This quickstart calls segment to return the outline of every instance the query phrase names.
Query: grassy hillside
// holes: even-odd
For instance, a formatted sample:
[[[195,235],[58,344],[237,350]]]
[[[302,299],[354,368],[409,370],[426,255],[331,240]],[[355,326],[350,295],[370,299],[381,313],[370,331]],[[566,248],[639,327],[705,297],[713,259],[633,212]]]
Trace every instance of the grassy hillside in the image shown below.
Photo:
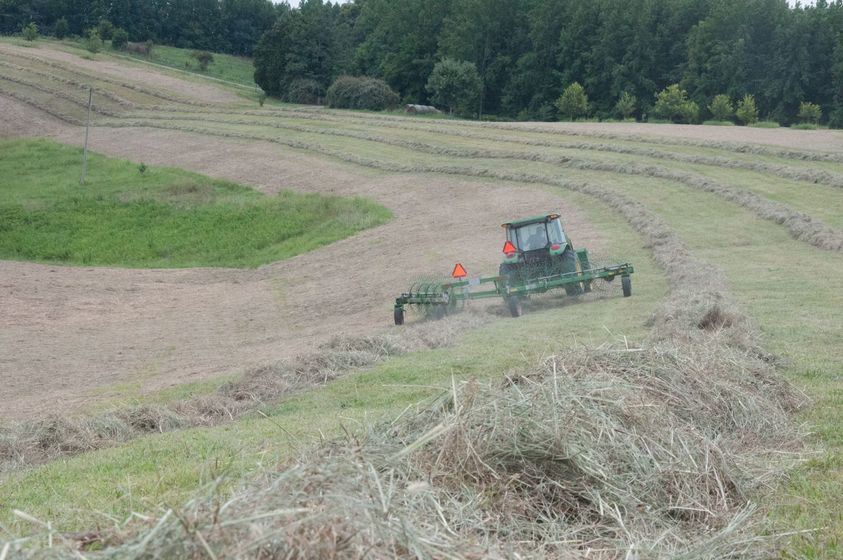
[[[88,172],[84,186],[79,184],[82,150],[43,140],[0,140],[0,175],[9,178],[0,189],[3,198],[0,204],[0,258],[68,264],[128,266],[132,267],[255,266],[288,258],[319,247],[389,220],[388,210],[365,200],[283,192],[269,197],[248,188],[174,169],[148,167],[89,153]]]
[[[138,60],[166,66],[174,69],[183,70],[249,87],[255,87],[254,76],[254,67],[251,58],[233,56],[227,54],[213,53],[213,60],[205,71],[201,71],[195,58],[191,56],[194,51],[190,49],[184,49],[161,45],[155,45],[150,56],[146,56],[129,53],[118,53],[126,54],[132,58]]]
[[[0,502],[13,503],[39,518],[49,518],[67,530],[91,526],[103,511],[121,521],[138,508],[147,511],[193,496],[197,486],[225,472],[237,486],[240,476],[270,468],[344,428],[353,434],[361,434],[360,419],[397,414],[457,379],[501,380],[503,376],[530,369],[543,356],[583,344],[590,348],[627,336],[633,346],[659,329],[656,316],[664,306],[721,306],[746,311],[752,347],[813,400],[794,418],[809,427],[808,443],[817,451],[785,480],[759,477],[766,491],[746,497],[760,504],[768,533],[789,533],[780,550],[782,557],[839,558],[843,524],[837,496],[843,494],[843,435],[838,422],[843,412],[840,297],[836,279],[843,278],[843,178],[841,153],[722,141],[713,132],[708,139],[656,138],[578,128],[440,121],[294,107],[268,109],[224,104],[194,104],[156,88],[137,89],[103,81],[112,97],[103,97],[96,125],[115,129],[136,128],[189,132],[211,139],[274,143],[296,152],[383,173],[433,177],[451,176],[486,182],[506,181],[565,194],[587,211],[597,229],[611,240],[610,251],[636,262],[635,295],[631,300],[608,300],[534,310],[520,321],[497,320],[451,338],[448,347],[395,356],[366,370],[282,400],[235,422],[135,439],[126,444],[10,475],[0,486]],[[0,78],[0,93],[29,103],[72,123],[83,118],[81,94],[66,92],[43,76],[40,62],[16,54],[5,59],[12,72]],[[772,463],[787,462],[799,451],[796,442],[781,441],[782,447],[763,459]],[[741,416],[750,406],[726,392],[719,414]],[[24,532],[29,525],[6,510],[3,524]],[[672,334],[681,339],[706,327],[693,321]],[[708,381],[689,367],[688,383]],[[734,471],[752,475],[752,465],[739,462]],[[65,69],[64,80],[77,80],[74,69]],[[732,327],[728,316],[717,324]],[[132,106],[120,103],[133,95]]]

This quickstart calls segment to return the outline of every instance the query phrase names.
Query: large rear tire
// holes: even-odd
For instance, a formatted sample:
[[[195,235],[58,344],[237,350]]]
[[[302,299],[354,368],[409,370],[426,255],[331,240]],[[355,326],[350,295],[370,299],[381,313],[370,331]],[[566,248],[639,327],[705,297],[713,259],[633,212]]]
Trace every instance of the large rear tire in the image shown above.
[[[629,275],[625,275],[621,277],[622,279],[622,291],[624,297],[630,297],[632,293],[631,283],[631,279]]]
[[[512,317],[516,318],[521,316],[523,314],[523,310],[521,300],[518,296],[511,296],[506,299],[506,303]]]
[[[578,258],[576,252],[569,248],[563,252],[561,269],[563,273],[567,273],[578,272]],[[582,294],[583,290],[582,282],[571,283],[564,286],[565,291],[568,296],[574,296]]]
[[[517,272],[517,266],[507,263],[501,263],[499,267],[499,276],[504,277],[504,286],[510,286],[516,283],[514,276]]]
[[[394,307],[394,322],[396,326],[404,325],[404,312],[403,308],[399,307]]]

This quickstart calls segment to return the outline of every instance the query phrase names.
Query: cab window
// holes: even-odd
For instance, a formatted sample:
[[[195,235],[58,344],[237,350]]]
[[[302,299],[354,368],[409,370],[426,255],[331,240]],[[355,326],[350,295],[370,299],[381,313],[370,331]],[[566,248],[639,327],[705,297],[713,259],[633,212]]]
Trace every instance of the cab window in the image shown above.
[[[563,245],[568,244],[562,228],[561,223],[559,219],[555,219],[547,224],[547,228],[549,236],[551,243],[556,244]]]

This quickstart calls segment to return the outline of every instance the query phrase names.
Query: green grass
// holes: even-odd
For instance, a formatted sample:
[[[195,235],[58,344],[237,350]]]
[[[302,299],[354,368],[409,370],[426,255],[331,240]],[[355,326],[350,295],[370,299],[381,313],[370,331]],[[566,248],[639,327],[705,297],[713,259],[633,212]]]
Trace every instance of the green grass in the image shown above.
[[[761,121],[748,125],[749,127],[756,128],[779,128],[782,126],[778,122],[772,121]]]
[[[814,123],[799,123],[797,124],[792,124],[789,128],[796,130],[818,130],[819,126]]]
[[[87,181],[79,185],[81,150],[44,140],[0,140],[0,176],[5,177],[0,192],[0,258],[53,263],[139,267],[183,267],[206,266],[251,267],[288,258],[354,234],[360,230],[386,222],[391,216],[387,209],[366,200],[284,192],[269,197],[242,186],[174,169],[148,167],[142,174],[137,164],[89,153]]]
[[[204,72],[199,69],[196,59],[191,57],[192,49],[184,49],[160,45],[155,45],[150,56],[119,52],[135,59],[154,63],[180,70],[192,72],[202,76],[207,76],[231,82],[250,87],[255,87],[254,76],[254,67],[252,59],[213,52],[213,60]]]
[[[734,126],[734,122],[730,121],[707,120],[702,123],[703,125],[714,126]]]
[[[452,379],[499,379],[506,373],[531,367],[544,357],[565,347],[594,346],[607,342],[635,344],[648,334],[647,320],[667,292],[666,281],[637,236],[616,214],[586,197],[559,192],[567,204],[583,209],[604,237],[607,251],[627,258],[636,264],[633,298],[622,298],[616,281],[610,298],[587,302],[547,296],[527,308],[524,316],[516,320],[506,317],[460,335],[452,347],[398,356],[369,370],[356,373],[263,410],[267,417],[256,415],[218,427],[167,433],[136,440],[120,447],[81,455],[23,472],[8,474],[0,483],[0,526],[23,532],[26,524],[11,514],[11,506],[41,518],[53,520],[56,529],[71,531],[109,524],[105,515],[125,519],[133,511],[152,511],[162,504],[175,505],[192,495],[198,486],[225,471],[233,479],[274,465],[281,460],[306,449],[321,437],[320,432],[329,437],[340,434],[342,425],[355,432],[365,422],[398,415],[403,409],[447,389]],[[169,401],[172,395],[160,394],[162,401]]]

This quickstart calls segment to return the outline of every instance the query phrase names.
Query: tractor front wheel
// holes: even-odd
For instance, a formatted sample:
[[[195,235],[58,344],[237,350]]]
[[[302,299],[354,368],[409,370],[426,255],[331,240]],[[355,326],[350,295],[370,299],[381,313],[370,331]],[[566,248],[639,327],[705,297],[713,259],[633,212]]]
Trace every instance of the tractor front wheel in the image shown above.
[[[624,297],[630,297],[632,293],[631,284],[631,277],[625,274],[622,278],[622,291]]]
[[[523,312],[521,300],[518,296],[511,296],[506,299],[506,303],[512,317],[516,318],[522,316]]]
[[[396,326],[404,325],[404,311],[402,307],[394,307],[394,322]]]

